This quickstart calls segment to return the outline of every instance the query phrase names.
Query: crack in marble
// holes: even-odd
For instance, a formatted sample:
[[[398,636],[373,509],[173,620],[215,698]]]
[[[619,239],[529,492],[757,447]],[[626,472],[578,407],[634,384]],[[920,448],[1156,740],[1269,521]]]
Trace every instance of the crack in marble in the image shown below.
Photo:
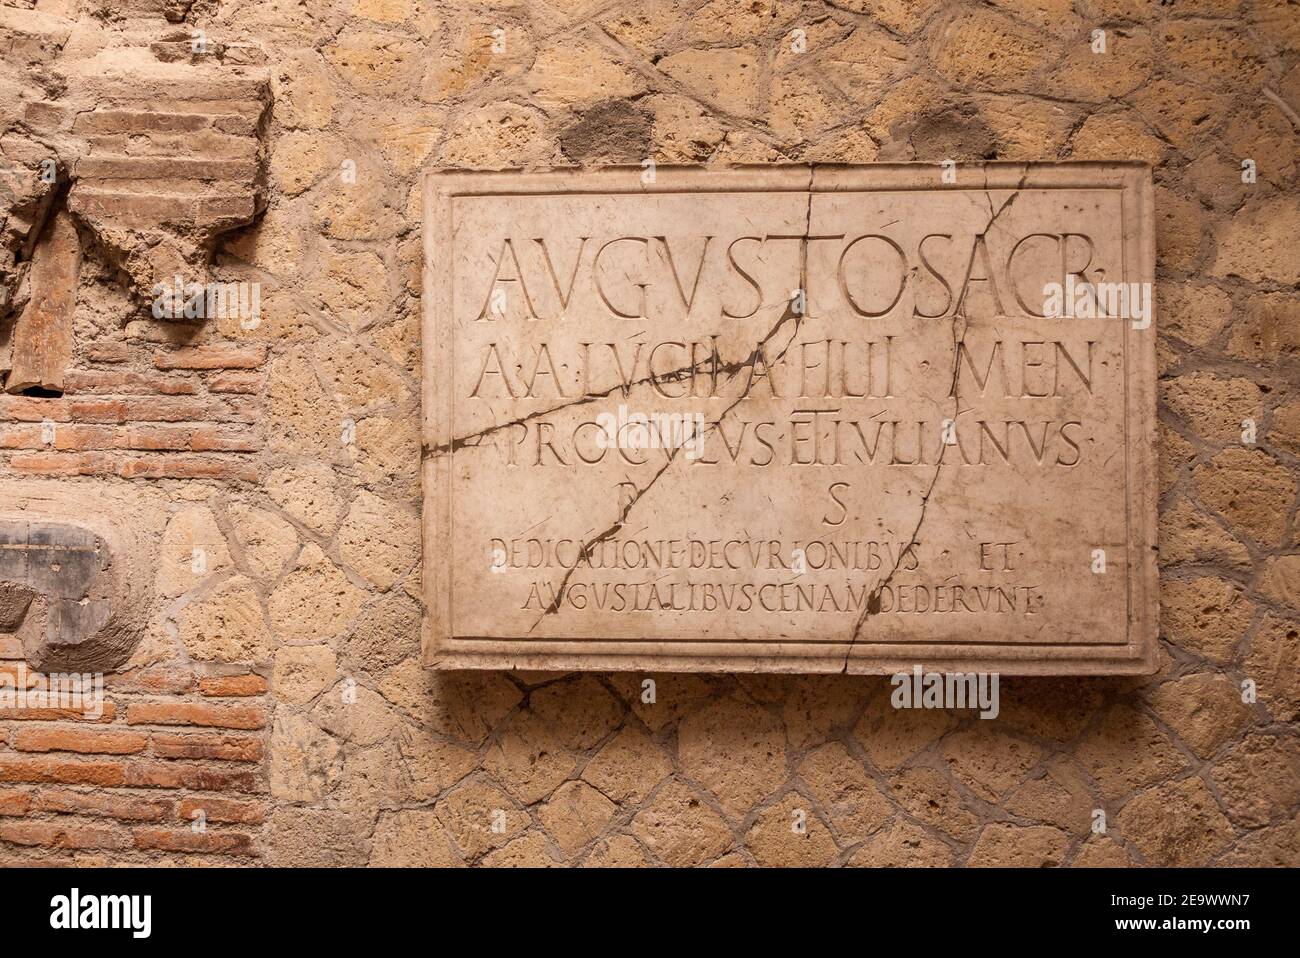
[[[702,438],[718,427],[749,395],[754,382],[753,371],[755,365],[761,357],[768,367],[781,363],[798,336],[801,324],[807,310],[807,241],[800,245],[799,287],[774,325],[752,351],[747,361],[740,365],[739,369],[749,368],[752,374],[743,391],[701,434]],[[644,486],[638,489],[622,508],[616,521],[595,537],[582,543],[578,555],[590,556],[591,550],[620,531],[632,510],[677,460],[677,452],[683,447],[679,446],[670,450],[664,463]],[[530,634],[546,617],[559,611],[568,583],[579,565],[575,562],[563,576],[551,602],[529,629]],[[764,355],[764,348],[792,318],[795,326],[789,339],[773,361],[768,362]],[[803,236],[805,240],[811,235],[811,221],[815,167],[810,167],[806,193],[805,228]],[[796,297],[801,308],[795,308]]]
[[[880,599],[883,591],[892,581],[909,551],[915,547],[925,520],[932,495],[937,485],[949,443],[943,442],[929,483],[921,499],[918,517],[906,546],[900,550],[890,570],[879,582],[867,598],[856,620],[845,651],[841,674],[847,674],[853,651],[869,618],[880,611]],[[970,324],[963,312],[955,310],[953,318],[953,367],[948,395],[952,397],[954,403],[953,422],[961,413],[958,392],[961,350]],[[1015,201],[1024,190],[1030,167],[1026,164],[1015,188],[1007,199],[995,210],[988,186],[986,171],[984,194],[989,206],[990,217],[984,228],[976,236],[985,236],[1002,215]]]
[[[711,355],[698,362],[662,373],[652,374],[634,381],[617,383],[606,390],[586,393],[574,400],[541,410],[455,438],[446,443],[423,447],[423,459],[435,459],[465,448],[479,448],[484,440],[501,431],[607,398],[621,391],[625,397],[642,386],[681,382],[696,374],[709,371],[715,378],[724,375],[729,377],[751,366],[754,358],[752,352],[749,357],[719,364],[720,355],[715,347]]]

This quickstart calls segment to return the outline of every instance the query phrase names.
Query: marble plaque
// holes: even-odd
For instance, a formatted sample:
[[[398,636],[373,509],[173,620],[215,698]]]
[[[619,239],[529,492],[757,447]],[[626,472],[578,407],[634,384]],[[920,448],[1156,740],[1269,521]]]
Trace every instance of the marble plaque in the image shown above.
[[[711,169],[658,168],[534,173],[429,173],[425,184],[423,368],[425,660],[431,667],[883,673],[913,669],[1056,674],[1150,673],[1157,631],[1154,253],[1151,171],[1132,162]]]

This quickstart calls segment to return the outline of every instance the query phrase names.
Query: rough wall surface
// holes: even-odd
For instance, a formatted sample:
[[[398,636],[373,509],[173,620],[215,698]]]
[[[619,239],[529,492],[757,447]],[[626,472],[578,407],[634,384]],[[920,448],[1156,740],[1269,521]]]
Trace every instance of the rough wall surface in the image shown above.
[[[139,543],[123,557],[149,619],[128,664],[107,676],[102,716],[47,709],[0,710],[0,864],[72,863],[870,865],[1300,864],[1300,344],[1297,165],[1300,6],[1280,0],[999,0],[989,3],[747,0],[484,2],[221,0],[0,0],[0,367],[39,366],[0,394],[0,515],[117,519]],[[885,678],[432,673],[419,661],[418,397],[421,169],[663,163],[869,162],[875,160],[1138,158],[1153,163],[1157,185],[1160,396],[1161,671],[1151,678],[1003,680],[1000,718],[983,722],[967,712],[893,710]],[[154,320],[147,308],[151,284],[179,271],[192,279],[261,283],[261,319]],[[34,302],[54,325],[66,310],[71,341],[34,365],[10,330]],[[80,257],[41,261],[42,236],[68,238],[68,215],[80,238]],[[24,645],[0,637],[0,669],[20,674]],[[58,160],[51,183],[34,175],[47,157]]]

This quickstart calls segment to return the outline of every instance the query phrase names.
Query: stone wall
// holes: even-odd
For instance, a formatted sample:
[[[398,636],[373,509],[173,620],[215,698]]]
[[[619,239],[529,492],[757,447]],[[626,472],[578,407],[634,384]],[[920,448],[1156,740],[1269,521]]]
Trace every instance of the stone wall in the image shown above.
[[[0,518],[108,522],[129,538],[111,554],[133,589],[118,596],[145,620],[130,658],[107,675],[102,715],[36,708],[0,710],[0,863],[537,864],[1173,864],[1300,864],[1300,521],[1300,367],[1298,141],[1300,5],[1282,0],[915,0],[480,0],[113,0],[0,0],[0,422]],[[431,672],[419,664],[419,467],[420,171],[429,168],[506,168],[642,162],[668,164],[1135,158],[1153,163],[1157,186],[1160,397],[1161,671],[1148,679],[1004,679],[996,722],[961,712],[893,710],[886,678]],[[151,284],[173,276],[261,284],[261,321],[154,319]],[[33,655],[14,604],[0,591],[0,669],[18,676]]]

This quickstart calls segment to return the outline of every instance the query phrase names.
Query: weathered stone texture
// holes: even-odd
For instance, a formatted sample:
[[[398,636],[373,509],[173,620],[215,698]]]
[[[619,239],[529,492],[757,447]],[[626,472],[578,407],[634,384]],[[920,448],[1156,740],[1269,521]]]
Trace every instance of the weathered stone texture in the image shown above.
[[[517,3],[474,17],[447,3],[219,0],[163,20],[71,17],[0,3],[0,368],[11,369],[13,324],[33,298],[36,244],[61,208],[77,221],[82,249],[63,387],[0,395],[0,513],[110,519],[131,532],[131,595],[143,619],[120,671],[108,674],[102,715],[0,710],[0,860],[71,864],[89,852],[111,864],[434,865],[1299,865],[1300,630],[1294,557],[1300,549],[1300,320],[1297,299],[1298,19],[1289,3],[1189,4],[634,0],[602,4]],[[886,679],[658,674],[432,673],[419,664],[420,564],[408,526],[418,513],[421,169],[491,169],[581,164],[938,161],[946,159],[1141,159],[1155,164],[1160,395],[1161,672],[1139,679],[1003,680],[1000,718],[891,708]],[[151,284],[174,272],[263,283],[261,323],[155,321],[146,308]],[[0,588],[0,669],[15,673],[26,652],[8,626],[24,598]],[[189,31],[202,28],[213,47],[195,56]],[[1090,48],[1096,28],[1108,30],[1107,53]]]

